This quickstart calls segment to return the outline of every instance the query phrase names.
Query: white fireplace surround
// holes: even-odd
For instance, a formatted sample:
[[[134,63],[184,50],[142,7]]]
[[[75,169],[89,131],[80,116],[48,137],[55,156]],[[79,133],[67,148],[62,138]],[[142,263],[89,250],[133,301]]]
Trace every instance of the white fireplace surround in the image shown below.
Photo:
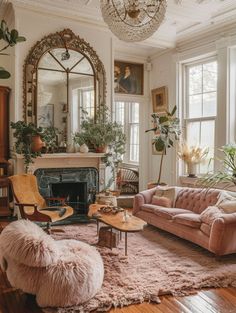
[[[109,178],[109,173],[106,168],[105,164],[101,161],[104,156],[104,153],[94,153],[90,152],[88,153],[62,153],[46,154],[42,154],[42,156],[35,159],[33,164],[30,165],[29,169],[29,173],[34,173],[37,169],[50,168],[76,168],[89,167],[93,167],[97,169],[99,173],[99,191],[103,190]],[[22,174],[25,172],[24,167],[24,159],[23,155],[17,154],[12,155],[14,174]]]

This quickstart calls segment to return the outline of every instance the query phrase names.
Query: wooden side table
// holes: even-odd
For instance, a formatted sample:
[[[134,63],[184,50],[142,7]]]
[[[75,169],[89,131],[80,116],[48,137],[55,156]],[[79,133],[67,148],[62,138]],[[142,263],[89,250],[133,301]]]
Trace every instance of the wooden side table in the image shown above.
[[[12,215],[12,214],[10,210],[10,182],[8,178],[3,176],[4,177],[0,177],[0,216],[3,217],[8,217]]]

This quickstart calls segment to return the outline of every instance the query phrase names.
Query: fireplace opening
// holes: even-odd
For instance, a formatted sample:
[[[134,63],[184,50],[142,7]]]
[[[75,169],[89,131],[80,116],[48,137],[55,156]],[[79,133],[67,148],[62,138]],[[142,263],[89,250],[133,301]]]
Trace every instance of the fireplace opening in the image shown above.
[[[51,186],[51,193],[52,197],[60,197],[65,198],[65,202],[70,206],[76,211],[76,213],[82,214],[86,214],[87,210],[88,203],[87,202],[88,198],[87,193],[87,183],[85,182],[61,182],[57,183],[52,183]]]
[[[96,194],[99,189],[99,180],[98,169],[91,167],[82,167],[78,168],[51,168],[37,169],[34,174],[36,175],[40,194],[45,198],[54,198],[52,197],[66,198],[66,203],[70,206],[74,208],[75,215],[80,214],[87,215],[88,209],[90,204],[95,202]],[[50,203],[50,205],[59,205],[58,200],[57,203]]]

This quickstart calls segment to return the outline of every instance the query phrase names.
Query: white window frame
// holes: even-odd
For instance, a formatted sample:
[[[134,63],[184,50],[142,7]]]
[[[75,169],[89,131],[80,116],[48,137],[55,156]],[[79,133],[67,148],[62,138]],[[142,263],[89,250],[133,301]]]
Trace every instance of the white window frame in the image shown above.
[[[139,150],[140,148],[140,105],[141,105],[139,100],[131,99],[115,99],[113,105],[112,110],[112,114],[113,112],[115,103],[118,102],[123,102],[125,103],[124,108],[124,132],[126,135],[126,144],[125,149],[126,151],[124,155],[123,162],[121,163],[129,165],[139,166],[140,162],[140,150],[139,153],[139,162],[135,162],[130,160],[130,156],[131,134],[131,129],[130,125],[139,125]],[[130,105],[129,104],[132,103],[138,103],[139,105],[139,122],[137,123],[131,123],[130,120],[130,108],[129,110]]]
[[[218,63],[217,57],[216,55],[210,57],[199,59],[196,61],[189,62],[182,64],[182,87],[183,85],[182,92],[183,105],[182,108],[182,123],[183,129],[182,131],[183,137],[186,141],[187,139],[187,124],[191,122],[193,122],[214,121],[215,125],[214,138],[214,157],[215,159],[216,151],[216,137],[217,119],[218,107],[217,109],[218,103],[218,85],[217,83],[216,96],[216,115],[214,116],[200,117],[194,118],[188,117],[188,111],[189,107],[188,103],[189,99],[188,86],[189,86],[188,75],[188,71],[191,66],[196,66],[201,65],[215,61]],[[185,168],[184,166],[184,162],[181,162],[182,166],[181,167],[181,172],[182,174],[186,174]],[[214,171],[216,166],[215,162],[214,161],[213,170]],[[199,173],[200,176],[204,173]]]

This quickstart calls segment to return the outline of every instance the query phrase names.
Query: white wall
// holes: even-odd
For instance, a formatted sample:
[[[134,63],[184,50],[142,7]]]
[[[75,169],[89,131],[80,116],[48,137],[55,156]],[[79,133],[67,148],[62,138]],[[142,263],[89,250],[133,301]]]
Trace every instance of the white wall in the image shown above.
[[[156,58],[152,58],[152,69],[150,75],[150,96],[151,94],[151,90],[159,87],[166,86],[168,87],[168,93],[169,111],[176,105],[176,87],[175,89],[176,81],[176,66],[173,52],[170,51]],[[176,171],[175,160],[176,160],[175,149],[171,148],[167,149],[167,153],[164,157],[163,164],[162,177],[161,181],[170,184],[175,184]],[[148,150],[149,152],[149,181],[157,181],[157,177],[159,172],[159,168],[161,156],[152,154],[152,147],[151,142],[153,135],[151,131],[148,138],[149,144]],[[153,126],[151,122],[152,105],[150,102],[149,107],[149,129]]]

